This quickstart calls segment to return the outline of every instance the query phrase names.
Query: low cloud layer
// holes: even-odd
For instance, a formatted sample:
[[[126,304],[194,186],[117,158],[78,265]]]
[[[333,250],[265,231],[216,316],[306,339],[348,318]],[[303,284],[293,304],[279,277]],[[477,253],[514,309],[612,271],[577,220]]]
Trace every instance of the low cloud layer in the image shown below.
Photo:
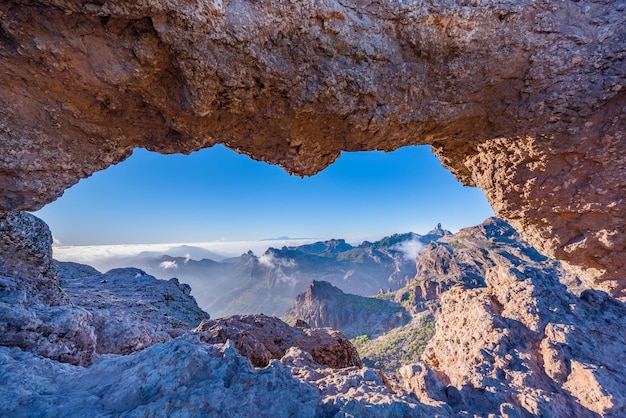
[[[159,267],[163,269],[176,269],[178,266],[176,261],[175,260],[173,261],[164,261],[159,264]]]
[[[424,246],[418,239],[412,239],[414,240],[404,241],[394,246],[393,248],[398,251],[402,252],[405,258],[410,261],[415,261],[418,254],[423,250]]]
[[[70,261],[90,265],[101,271],[108,269],[115,259],[125,259],[124,263],[119,267],[125,267],[129,258],[135,257],[146,252],[170,255],[171,250],[185,245],[210,251],[218,255],[220,259],[214,261],[220,261],[225,258],[236,257],[250,250],[257,254],[264,254],[269,247],[296,246],[317,242],[316,238],[307,240],[237,241],[220,241],[200,243],[139,244],[100,245],[86,246],[64,246],[57,243],[53,246],[53,257],[60,261]],[[185,252],[184,257],[187,262],[194,257]]]

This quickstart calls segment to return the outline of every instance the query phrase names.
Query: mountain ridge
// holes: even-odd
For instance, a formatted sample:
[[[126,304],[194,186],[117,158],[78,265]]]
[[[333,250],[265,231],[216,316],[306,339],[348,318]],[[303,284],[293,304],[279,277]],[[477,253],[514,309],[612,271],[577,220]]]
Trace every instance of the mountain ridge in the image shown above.
[[[423,236],[415,233],[394,234],[374,242],[364,241],[356,247],[341,239],[333,239],[295,246],[271,247],[258,256],[249,250],[238,257],[225,258],[219,261],[209,259],[193,260],[188,257],[163,255],[150,258],[136,258],[128,262],[156,277],[163,279],[174,277],[191,285],[200,306],[215,316],[261,312],[272,315],[283,316],[298,293],[305,290],[311,280],[328,281],[348,292],[363,295],[374,295],[381,289],[399,289],[415,272],[414,250],[451,232],[442,230],[439,226]]]

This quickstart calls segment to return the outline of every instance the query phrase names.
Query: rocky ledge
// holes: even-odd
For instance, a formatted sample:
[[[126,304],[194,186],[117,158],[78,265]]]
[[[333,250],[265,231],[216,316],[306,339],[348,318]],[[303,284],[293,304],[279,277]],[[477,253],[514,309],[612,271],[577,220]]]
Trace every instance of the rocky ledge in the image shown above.
[[[405,308],[414,318],[409,324],[398,327],[376,338],[368,333],[376,328],[367,325],[368,312],[357,308],[367,305],[359,299],[343,297],[341,311],[355,314],[352,323],[338,323],[348,329],[359,324],[361,337],[354,340],[362,355],[364,364],[383,367],[393,383],[412,393],[423,403],[444,402],[459,416],[483,416],[620,417],[626,415],[626,354],[624,339],[626,335],[626,305],[602,291],[584,288],[584,283],[565,271],[559,263],[540,254],[519,236],[511,225],[492,217],[476,227],[466,228],[453,235],[442,237],[426,246],[417,257],[417,273],[405,289],[378,296]],[[323,326],[335,321],[334,316],[320,316],[324,306],[331,306],[340,292],[326,284],[317,291],[310,290],[298,297],[292,310],[308,321],[325,320],[317,324]],[[435,328],[432,338],[432,323],[423,320],[425,314],[434,314]]]

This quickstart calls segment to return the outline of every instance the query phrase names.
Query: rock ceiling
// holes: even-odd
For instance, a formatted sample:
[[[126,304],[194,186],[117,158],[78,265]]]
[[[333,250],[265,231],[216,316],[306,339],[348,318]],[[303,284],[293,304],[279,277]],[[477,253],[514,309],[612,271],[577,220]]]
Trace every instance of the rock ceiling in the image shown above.
[[[306,1],[186,0],[99,1],[15,0],[0,2],[0,211],[34,210],[55,199],[78,180],[127,158],[136,146],[163,153],[190,152],[219,143],[257,159],[279,165],[292,174],[312,175],[332,163],[342,150],[392,150],[405,145],[427,144],[463,184],[481,187],[497,214],[515,226],[524,237],[546,254],[564,261],[585,278],[616,296],[625,296],[626,279],[624,226],[626,178],[626,64],[625,3],[619,2],[522,0],[515,2],[492,0],[369,1],[351,0]]]

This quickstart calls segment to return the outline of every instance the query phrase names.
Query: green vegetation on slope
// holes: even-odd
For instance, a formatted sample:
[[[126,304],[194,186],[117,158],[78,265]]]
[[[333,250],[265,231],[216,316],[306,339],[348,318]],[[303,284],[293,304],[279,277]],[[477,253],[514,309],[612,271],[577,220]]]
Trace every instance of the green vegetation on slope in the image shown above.
[[[435,333],[435,321],[431,315],[424,315],[416,318],[411,322],[403,326],[395,328],[375,339],[370,339],[367,334],[360,335],[351,340],[357,349],[360,356],[366,366],[380,369],[391,375],[395,374],[401,366],[418,362],[428,342]]]

